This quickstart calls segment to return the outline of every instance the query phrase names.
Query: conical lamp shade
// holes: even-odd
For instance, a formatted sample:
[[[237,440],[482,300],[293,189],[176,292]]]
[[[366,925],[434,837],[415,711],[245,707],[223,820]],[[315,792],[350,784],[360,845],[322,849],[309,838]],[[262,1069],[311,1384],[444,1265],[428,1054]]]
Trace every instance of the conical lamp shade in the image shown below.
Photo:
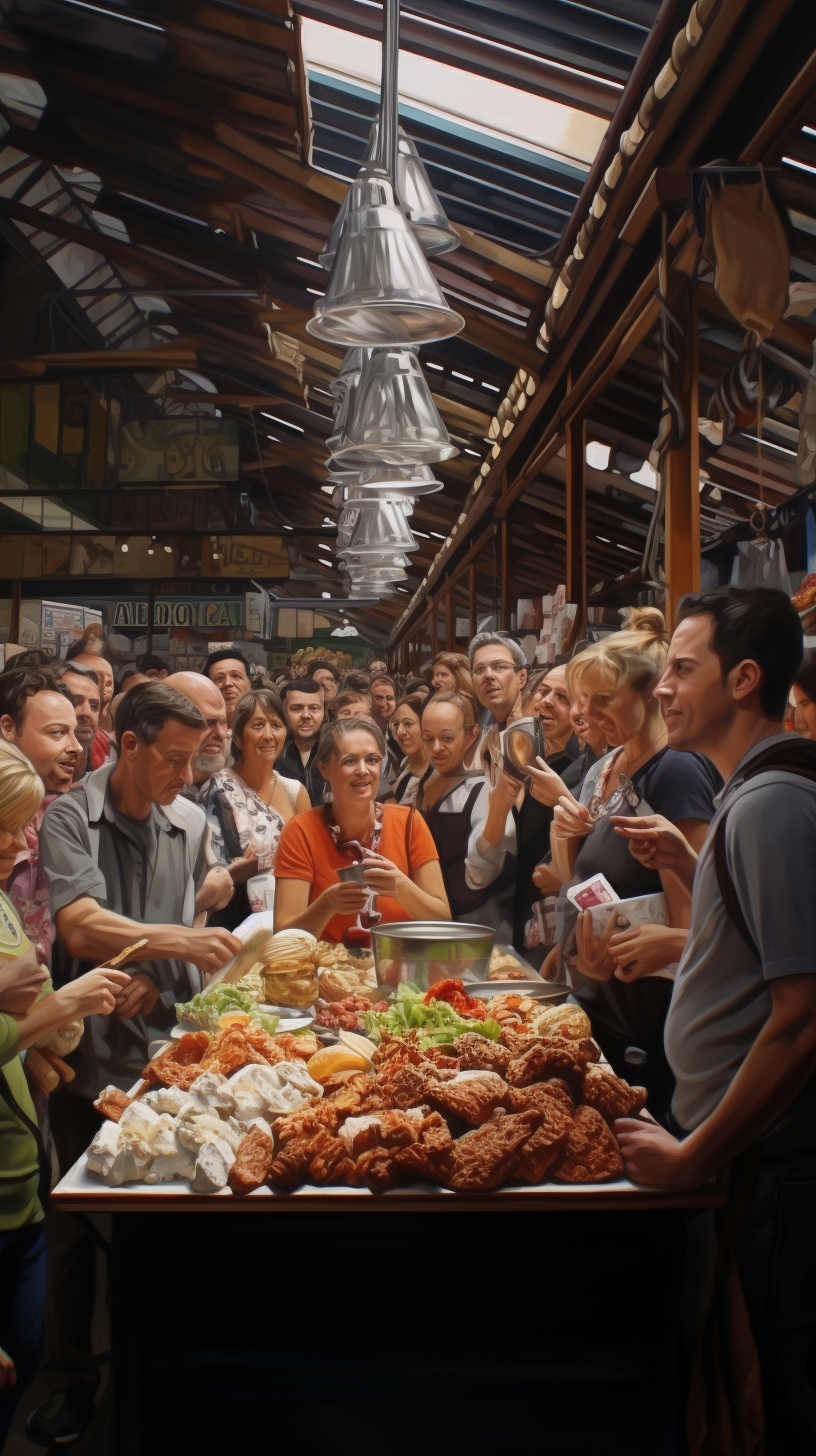
[[[376,464],[402,466],[450,459],[458,453],[440,416],[415,354],[409,349],[388,348],[366,350],[360,371],[348,390],[348,407],[343,427],[328,439],[327,444],[334,458],[342,464],[365,466]]]
[[[305,326],[312,335],[336,344],[376,346],[430,342],[456,335],[464,326],[464,319],[448,306],[406,218],[395,202],[393,188],[388,178],[373,172],[363,172],[352,185],[346,218],[326,294],[316,303],[314,316]]]
[[[399,506],[389,502],[379,501],[374,509],[359,509],[355,511],[348,546],[343,548],[337,555],[345,555],[349,552],[358,555],[380,555],[383,551],[402,552],[417,549],[417,544],[408,527],[404,512]]]
[[[357,486],[358,492],[368,492],[373,495],[381,493],[391,496],[403,495],[407,498],[419,497],[440,491],[444,488],[443,482],[435,478],[433,470],[427,465],[401,466],[374,465],[361,469],[358,475]]]
[[[400,125],[395,184],[396,200],[406,215],[425,255],[436,255],[450,251],[459,246],[459,237],[452,229],[426,171],[415,145]],[[337,214],[326,247],[318,257],[323,268],[330,269],[334,261],[348,211],[350,187]],[[368,143],[362,159],[363,169],[377,157],[379,138],[379,120],[375,119],[370,130]]]

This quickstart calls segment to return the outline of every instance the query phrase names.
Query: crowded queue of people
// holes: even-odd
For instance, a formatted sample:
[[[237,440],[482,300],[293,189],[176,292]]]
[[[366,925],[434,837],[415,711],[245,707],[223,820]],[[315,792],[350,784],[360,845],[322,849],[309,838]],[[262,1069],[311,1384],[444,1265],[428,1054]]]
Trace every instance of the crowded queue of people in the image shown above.
[[[0,1271],[13,1295],[0,1295],[0,1442],[35,1366],[45,1304],[45,1372],[53,1398],[31,1416],[34,1436],[70,1440],[89,1420],[98,1379],[90,1332],[95,1255],[88,1230],[63,1216],[48,1214],[48,1282],[43,1275],[43,1199],[37,1119],[48,1126],[60,1171],[76,1161],[98,1126],[92,1099],[105,1084],[128,1088],[185,1001],[238,952],[240,925],[253,909],[274,907],[275,926],[359,945],[374,924],[405,919],[479,921],[558,981],[587,1009],[603,1051],[619,1074],[647,1084],[649,1114],[616,1125],[630,1178],[663,1187],[691,1187],[744,1156],[752,1163],[736,1256],[764,1374],[772,1451],[777,1431],[794,1432],[803,1450],[816,1431],[806,1355],[816,1312],[805,1291],[816,1286],[816,1255],[797,1245],[797,1282],[779,1250],[784,1233],[769,1213],[783,1197],[790,1218],[805,1217],[816,1181],[816,961],[810,903],[794,870],[816,846],[816,682],[789,599],[771,590],[730,588],[683,600],[673,638],[656,608],[632,609],[623,628],[546,670],[533,672],[510,634],[482,631],[464,654],[440,653],[425,681],[389,674],[383,662],[342,675],[327,661],[273,689],[234,647],[212,653],[202,673],[163,674],[157,658],[115,685],[110,663],[92,653],[0,674],[0,859],[4,914],[32,949],[0,967]],[[41,1106],[31,1099],[19,1055],[37,1036],[74,1016],[86,1021],[71,1061],[76,1077]],[[611,913],[602,932],[568,892],[600,878],[620,900],[660,906],[645,925]],[[118,952],[142,937],[148,943],[124,973],[104,968]],[[55,991],[35,1008],[49,969]]]

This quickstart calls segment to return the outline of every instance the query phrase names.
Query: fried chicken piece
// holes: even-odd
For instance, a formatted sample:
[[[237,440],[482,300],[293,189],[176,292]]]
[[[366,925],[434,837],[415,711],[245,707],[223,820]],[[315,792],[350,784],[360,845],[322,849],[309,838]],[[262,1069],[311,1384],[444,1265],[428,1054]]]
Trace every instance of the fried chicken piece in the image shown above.
[[[213,1043],[200,1062],[200,1071],[220,1072],[227,1077],[249,1063],[267,1065],[266,1058],[250,1044],[242,1027],[230,1026],[220,1032]]]
[[[340,1121],[336,1108],[324,1100],[319,1098],[310,1105],[280,1117],[273,1122],[272,1129],[277,1147],[280,1148],[295,1138],[306,1138],[314,1136],[323,1128],[335,1134]]]
[[[419,1126],[419,1140],[397,1150],[394,1155],[394,1161],[399,1169],[408,1177],[420,1177],[434,1185],[445,1184],[453,1172],[455,1144],[447,1124],[439,1112],[431,1110]]]
[[[252,1127],[241,1140],[236,1151],[235,1160],[229,1171],[229,1186],[235,1195],[245,1195],[262,1186],[266,1180],[274,1159],[274,1150],[271,1138],[260,1127]]]
[[[383,1193],[400,1181],[401,1169],[395,1158],[393,1148],[375,1147],[362,1153],[356,1160],[356,1173],[360,1182],[365,1182],[373,1193]]]
[[[275,1048],[283,1053],[283,1060],[300,1060],[307,1061],[321,1049],[322,1044],[315,1035],[311,1032],[298,1036],[285,1032],[278,1032],[273,1039]]]
[[[449,1049],[458,1059],[459,1067],[463,1070],[482,1070],[493,1071],[504,1077],[512,1057],[509,1049],[476,1033],[467,1033],[454,1040]]]
[[[308,1179],[321,1187],[333,1183],[359,1187],[362,1175],[358,1173],[355,1159],[351,1156],[344,1141],[331,1135],[324,1129],[322,1134],[315,1142],[308,1166]]]
[[[293,1137],[278,1149],[268,1172],[268,1180],[271,1185],[286,1190],[294,1189],[305,1181],[313,1148],[314,1139],[306,1137]]]
[[[497,1073],[488,1071],[462,1074],[450,1081],[433,1083],[428,1087],[427,1100],[440,1111],[456,1117],[471,1127],[477,1127],[487,1122],[498,1108],[504,1106],[509,1087]]]
[[[241,1029],[248,1044],[256,1052],[271,1066],[281,1061],[290,1059],[280,1043],[280,1039],[269,1035],[259,1024],[251,1022]]]
[[[587,1038],[577,1041],[553,1036],[537,1040],[529,1049],[511,1062],[506,1074],[506,1079],[512,1086],[523,1087],[563,1072],[581,1075],[585,1066],[598,1058],[598,1050],[593,1041]]]
[[[147,1083],[163,1082],[167,1085],[179,1085],[178,1076],[170,1069],[180,1069],[195,1068],[196,1076],[201,1063],[211,1046],[213,1040],[208,1033],[202,1031],[195,1033],[186,1033],[149,1062],[142,1073],[143,1080]]]
[[[586,1068],[583,1076],[581,1090],[583,1102],[599,1111],[610,1126],[616,1118],[636,1114],[646,1105],[647,1093],[644,1087],[634,1088],[609,1069],[594,1065]]]
[[[392,1106],[400,1110],[422,1105],[430,1100],[430,1090],[438,1086],[442,1080],[450,1077],[452,1073],[442,1073],[431,1063],[425,1062],[416,1066],[408,1064],[398,1066],[386,1080],[381,1089],[390,1097]]]
[[[323,1101],[328,1101],[334,1108],[339,1118],[362,1115],[367,1112],[373,1112],[389,1106],[390,1102],[375,1080],[364,1072],[337,1073],[324,1083],[324,1094]]]
[[[412,1144],[419,1139],[421,1120],[399,1111],[387,1110],[377,1114],[375,1119],[357,1131],[351,1139],[350,1148],[354,1157],[359,1158],[364,1153],[378,1147],[391,1149]],[[348,1123],[345,1131],[349,1133]]]
[[[540,1183],[556,1160],[565,1144],[573,1124],[573,1114],[554,1096],[538,1098],[537,1109],[543,1117],[540,1127],[534,1131],[523,1146],[514,1176],[532,1184]]]
[[[519,1088],[509,1088],[506,1103],[508,1111],[524,1111],[531,1107],[538,1108],[556,1100],[571,1116],[574,1110],[574,1100],[569,1087],[563,1079],[554,1077],[542,1082],[536,1082],[527,1087]]]
[[[559,1181],[571,1183],[593,1183],[623,1176],[624,1166],[617,1140],[599,1112],[591,1106],[579,1106],[576,1111],[572,1127],[560,1156],[553,1169],[553,1176]]]
[[[102,1091],[93,1104],[96,1110],[113,1122],[118,1123],[125,1109],[134,1100],[123,1091],[111,1086]]]
[[[447,1181],[447,1186],[458,1191],[483,1191],[494,1189],[507,1180],[516,1167],[522,1149],[531,1135],[542,1123],[542,1114],[533,1108],[522,1113],[498,1116],[466,1134],[454,1143],[453,1171]]]

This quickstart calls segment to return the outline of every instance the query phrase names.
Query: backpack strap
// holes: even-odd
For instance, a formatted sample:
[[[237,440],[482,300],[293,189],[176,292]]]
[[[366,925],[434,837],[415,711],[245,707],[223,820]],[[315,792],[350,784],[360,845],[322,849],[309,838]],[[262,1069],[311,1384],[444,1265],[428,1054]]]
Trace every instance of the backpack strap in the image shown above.
[[[745,784],[765,772],[784,772],[794,777],[816,783],[816,744],[806,740],[795,740],[789,744],[775,744],[756,756],[747,767],[743,780]],[[760,959],[760,951],[750,932],[727,862],[725,828],[728,810],[726,810],[716,827],[713,844],[713,860],[718,887],[727,915],[754,956]]]

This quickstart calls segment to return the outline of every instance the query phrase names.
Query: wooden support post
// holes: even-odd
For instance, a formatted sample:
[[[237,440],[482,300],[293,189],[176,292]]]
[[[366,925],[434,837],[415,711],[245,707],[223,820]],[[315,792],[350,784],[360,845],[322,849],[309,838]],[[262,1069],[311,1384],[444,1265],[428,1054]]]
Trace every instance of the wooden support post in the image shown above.
[[[153,649],[153,628],[155,608],[155,599],[156,593],[155,582],[151,580],[149,584],[148,595],[146,637],[146,653],[152,653]]]
[[[586,424],[584,419],[574,418],[567,423],[565,441],[566,519],[566,599],[577,604],[576,620],[569,640],[574,643],[584,634],[587,600],[586,569],[586,471],[585,466]]]
[[[669,313],[681,325],[682,335],[671,325],[671,338],[679,356],[672,370],[672,386],[683,416],[685,427],[682,443],[669,450],[665,458],[665,573],[667,581],[666,617],[670,629],[675,625],[678,604],[683,594],[700,590],[699,436],[698,429],[699,358],[696,286],[692,277],[673,268],[669,270],[667,300]]]
[[[501,521],[500,562],[500,626],[502,630],[509,630],[510,622],[509,564],[509,527],[507,519]]]
[[[453,652],[456,648],[456,614],[455,585],[450,585],[446,601],[446,650]]]
[[[475,563],[471,563],[469,570],[469,580],[468,584],[469,596],[469,636],[471,640],[476,635],[477,623],[476,582],[476,570]]]
[[[21,593],[21,583],[18,579],[12,582],[11,595],[11,610],[8,642],[16,645],[20,644]]]

